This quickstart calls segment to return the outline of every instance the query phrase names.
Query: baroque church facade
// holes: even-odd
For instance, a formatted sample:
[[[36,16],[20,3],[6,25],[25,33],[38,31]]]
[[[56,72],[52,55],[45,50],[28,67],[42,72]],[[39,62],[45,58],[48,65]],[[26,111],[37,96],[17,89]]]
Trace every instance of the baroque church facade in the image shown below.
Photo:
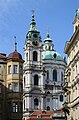
[[[63,89],[64,83],[64,74],[66,66],[66,62],[64,57],[62,57],[59,53],[54,50],[54,44],[52,43],[52,39],[51,39],[49,34],[47,31],[46,37],[43,44],[41,38],[40,33],[36,27],[36,23],[34,17],[34,13],[32,13],[32,19],[30,24],[30,28],[28,32],[27,33],[24,48],[24,59],[23,76],[23,119],[25,120],[29,118],[30,118],[31,113],[35,112],[36,111],[54,111],[54,113],[52,117],[58,116],[63,118],[64,120],[65,115],[62,109],[63,108],[64,98],[64,93]],[[58,110],[60,111],[62,112],[58,112]],[[39,117],[38,115],[37,117]]]

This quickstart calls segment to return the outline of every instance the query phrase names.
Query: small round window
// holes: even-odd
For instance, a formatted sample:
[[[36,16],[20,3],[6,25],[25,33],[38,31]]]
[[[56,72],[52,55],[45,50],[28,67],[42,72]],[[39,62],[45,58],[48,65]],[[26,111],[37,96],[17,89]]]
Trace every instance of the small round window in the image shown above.
[[[57,55],[55,54],[57,53],[54,53],[54,57],[55,59]]]

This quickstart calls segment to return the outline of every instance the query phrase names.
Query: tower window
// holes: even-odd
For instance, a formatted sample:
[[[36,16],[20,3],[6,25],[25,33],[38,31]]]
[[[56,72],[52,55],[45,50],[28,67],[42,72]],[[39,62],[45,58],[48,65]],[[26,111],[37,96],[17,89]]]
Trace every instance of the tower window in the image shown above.
[[[63,81],[63,76],[64,78],[63,72],[61,72],[61,81]]]
[[[49,78],[49,71],[47,71],[47,81]]]
[[[57,81],[57,70],[53,70],[53,81]]]
[[[34,101],[34,106],[38,106],[38,102],[39,103],[37,98],[35,98]]]
[[[17,74],[18,72],[18,65],[14,65],[14,74]]]
[[[47,49],[47,46],[45,46],[45,49]]]
[[[34,85],[38,85],[38,75],[34,75]]]
[[[47,90],[47,94],[50,94],[49,90],[48,92]]]
[[[49,46],[49,51],[51,48],[51,46]]]
[[[47,110],[50,110],[50,108],[51,107],[47,106]]]
[[[35,50],[33,53],[33,61],[37,61],[38,57],[37,59],[37,52]]]
[[[50,98],[47,98],[47,102],[50,102]]]
[[[28,61],[28,53],[26,53],[26,61]]]
[[[63,102],[63,95],[60,95],[60,101]]]
[[[12,73],[11,72],[11,65],[9,65],[8,68],[8,74]]]

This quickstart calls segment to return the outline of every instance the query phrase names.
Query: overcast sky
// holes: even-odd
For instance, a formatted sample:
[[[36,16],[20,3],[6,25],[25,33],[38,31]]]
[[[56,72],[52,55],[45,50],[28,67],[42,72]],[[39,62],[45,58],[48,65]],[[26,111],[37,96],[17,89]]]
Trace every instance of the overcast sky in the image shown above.
[[[14,36],[16,36],[17,45],[18,53],[19,51],[22,55],[23,57],[23,49],[25,41],[26,35],[29,29],[31,20],[32,10],[36,11],[35,12],[35,17],[36,25],[41,35],[42,40],[43,42],[46,37],[46,33],[48,29],[49,30],[50,36],[52,39],[55,47],[53,48],[62,55],[65,56],[64,53],[64,48],[66,41],[68,41],[71,37],[73,33],[73,26],[72,22],[73,22],[75,16],[75,12],[79,7],[79,0],[0,0],[0,53],[5,53],[8,55],[12,52],[14,51]]]

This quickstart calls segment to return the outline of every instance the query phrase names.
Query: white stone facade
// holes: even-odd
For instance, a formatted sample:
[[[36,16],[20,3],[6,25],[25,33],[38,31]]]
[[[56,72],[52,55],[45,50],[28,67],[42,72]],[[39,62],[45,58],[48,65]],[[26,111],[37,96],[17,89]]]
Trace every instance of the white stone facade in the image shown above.
[[[26,40],[24,48],[24,66],[23,83],[23,118],[24,118],[29,115],[32,111],[37,110],[53,110],[60,109],[63,107],[64,99],[64,92],[62,89],[62,88],[64,84],[64,72],[66,67],[66,63],[63,57],[57,53],[57,52],[53,50],[53,46],[54,46],[51,39],[50,40],[49,34],[45,40],[44,44],[43,45],[40,36],[40,34],[36,28],[35,25],[36,24],[34,20],[34,16],[32,16],[32,20],[30,25],[30,29],[27,34],[26,39]],[[44,58],[46,57],[45,54],[49,56],[51,56],[51,51],[52,53],[52,58]],[[54,57],[53,59],[54,55],[56,55],[55,58]],[[47,44],[47,48],[46,46]],[[49,51],[49,55],[48,53]],[[47,53],[44,53],[45,52]],[[53,73],[54,72],[56,73]]]
[[[65,81],[65,85],[64,87],[66,90],[65,94],[66,98],[66,105],[69,111],[69,114],[67,114],[67,119],[69,120],[73,119],[71,120],[78,120],[79,118],[79,8],[76,12],[76,15],[73,23],[74,27],[74,32],[70,40],[71,41],[66,42],[65,51],[65,52],[68,56],[68,63],[65,73],[65,79],[66,77]]]

